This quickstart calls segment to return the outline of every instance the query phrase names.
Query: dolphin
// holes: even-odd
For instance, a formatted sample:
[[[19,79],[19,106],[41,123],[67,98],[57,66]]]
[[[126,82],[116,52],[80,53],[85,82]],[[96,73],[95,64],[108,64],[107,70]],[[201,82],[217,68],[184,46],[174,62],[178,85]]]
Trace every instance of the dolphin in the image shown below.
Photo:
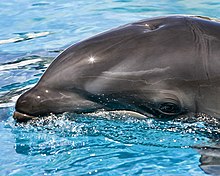
[[[201,156],[199,162],[200,160],[200,167],[205,173],[218,176],[219,174],[220,176],[220,144],[218,143],[213,146],[208,146],[198,147],[197,149]]]
[[[14,117],[17,121],[23,121],[47,115],[51,113],[56,114],[65,112],[82,113],[87,113],[94,112],[101,109],[108,111],[125,111],[132,112],[141,116],[162,119],[171,119],[193,113],[195,115],[203,113],[220,119],[220,24],[219,20],[206,17],[185,15],[158,17],[147,19],[121,26],[72,45],[59,55],[51,64],[35,86],[20,96],[16,103]]]

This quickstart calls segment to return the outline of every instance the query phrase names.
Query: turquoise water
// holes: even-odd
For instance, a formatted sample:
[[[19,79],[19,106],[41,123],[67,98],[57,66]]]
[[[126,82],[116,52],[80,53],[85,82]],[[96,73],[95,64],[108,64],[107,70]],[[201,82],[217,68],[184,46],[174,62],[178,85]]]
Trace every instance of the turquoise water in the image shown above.
[[[215,146],[219,141],[219,123],[203,119],[199,121],[194,121],[192,116],[191,122],[174,121],[162,122],[151,119],[139,120],[105,112],[96,113],[88,116],[69,114],[65,114],[54,117],[47,117],[37,122],[30,122],[26,124],[16,124],[12,118],[15,102],[19,95],[34,85],[53,59],[66,47],[76,42],[94,35],[105,30],[130,22],[150,17],[173,14],[187,14],[202,15],[219,18],[220,1],[199,0],[195,1],[183,0],[179,1],[165,0],[151,2],[142,0],[133,1],[129,0],[105,0],[101,1],[93,0],[70,1],[60,0],[55,1],[13,0],[1,0],[0,5],[0,124],[0,175],[103,175],[208,175],[199,167],[201,154],[194,147],[203,146]]]

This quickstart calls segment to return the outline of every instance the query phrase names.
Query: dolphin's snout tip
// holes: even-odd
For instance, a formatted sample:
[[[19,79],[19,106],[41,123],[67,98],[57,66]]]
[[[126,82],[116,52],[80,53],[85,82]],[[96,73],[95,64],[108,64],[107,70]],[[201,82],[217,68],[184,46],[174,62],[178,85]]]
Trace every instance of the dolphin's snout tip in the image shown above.
[[[15,111],[13,115],[13,118],[18,122],[26,122],[30,120],[36,119],[36,117],[34,116],[29,115],[22,113],[21,113],[17,111]]]

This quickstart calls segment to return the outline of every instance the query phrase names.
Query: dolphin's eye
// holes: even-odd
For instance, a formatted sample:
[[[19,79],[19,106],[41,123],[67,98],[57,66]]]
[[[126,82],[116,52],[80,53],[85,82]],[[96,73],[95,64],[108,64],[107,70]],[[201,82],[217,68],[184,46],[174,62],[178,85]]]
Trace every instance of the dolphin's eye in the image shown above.
[[[169,115],[174,115],[180,113],[181,109],[180,106],[174,103],[170,102],[164,102],[160,104],[158,108],[159,111],[164,114]]]

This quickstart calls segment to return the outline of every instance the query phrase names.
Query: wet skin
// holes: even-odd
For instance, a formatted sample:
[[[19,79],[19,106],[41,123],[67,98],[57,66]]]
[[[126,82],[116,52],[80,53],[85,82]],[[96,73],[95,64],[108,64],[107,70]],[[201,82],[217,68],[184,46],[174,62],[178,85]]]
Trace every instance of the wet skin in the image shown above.
[[[52,62],[35,87],[32,88],[19,97],[16,104],[14,118],[18,121],[24,121],[53,113],[57,114],[65,112],[85,113],[92,112],[102,109],[110,111],[121,110],[138,113],[143,116],[164,119],[168,119],[177,117],[181,115],[204,113],[219,118],[220,112],[220,46],[220,24],[217,20],[213,20],[206,17],[186,16],[168,16],[148,19],[125,25],[100,34],[71,46],[64,51]]]

